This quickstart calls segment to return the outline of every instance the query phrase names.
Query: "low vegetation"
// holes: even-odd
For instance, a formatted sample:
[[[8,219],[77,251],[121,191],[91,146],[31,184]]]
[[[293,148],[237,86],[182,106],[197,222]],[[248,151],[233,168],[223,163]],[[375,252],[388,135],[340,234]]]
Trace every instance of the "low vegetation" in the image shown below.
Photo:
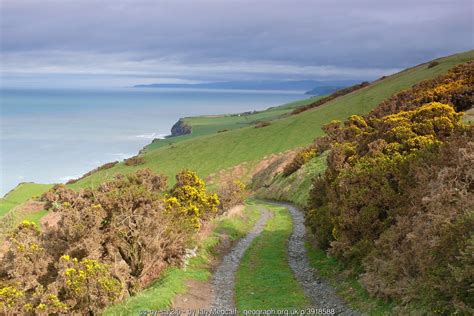
[[[248,195],[245,184],[238,180],[228,181],[221,184],[218,191],[218,194],[220,202],[220,208],[221,212],[229,209],[237,205],[242,204]]]
[[[246,205],[245,210],[241,213],[216,219],[212,232],[201,242],[197,256],[189,259],[185,269],[172,266],[164,270],[158,279],[148,288],[118,304],[109,306],[104,312],[104,315],[134,315],[146,310],[154,310],[165,309],[170,307],[175,296],[186,291],[187,287],[187,281],[194,280],[205,282],[210,278],[212,271],[213,264],[221,254],[219,250],[224,239],[229,240],[234,243],[248,233],[259,217],[259,211],[250,200]]]
[[[204,182],[188,169],[176,175],[176,183],[168,193],[166,177],[154,173],[147,169],[142,169],[133,174],[120,175],[94,189],[74,191],[63,185],[57,185],[43,195],[47,209],[58,214],[60,218],[58,224],[42,231],[33,223],[25,221],[8,236],[9,248],[3,256],[0,272],[0,306],[7,313],[61,313],[96,313],[106,306],[136,293],[149,285],[169,266],[182,265],[186,247],[190,245],[202,224],[212,219],[217,213],[219,200],[216,194],[207,192]]]
[[[141,156],[134,156],[130,158],[124,160],[124,165],[129,166],[135,166],[142,165],[145,163],[145,159]]]
[[[474,87],[473,74],[474,64],[468,63],[454,68],[448,74],[416,85],[384,102],[366,117],[352,115],[344,124],[336,121],[327,125],[325,140],[317,142],[317,146],[327,145],[330,150],[327,172],[314,180],[307,220],[317,237],[319,245],[354,271],[362,274],[361,280],[371,295],[385,299],[391,299],[435,313],[472,313],[473,302],[470,288],[472,284],[472,243],[474,226],[472,194],[474,151],[473,143],[474,129],[462,123],[462,114],[455,112],[469,105]]]
[[[294,157],[292,161],[286,165],[285,166],[283,170],[283,174],[284,176],[288,176],[292,174],[298,170],[306,163],[316,156],[316,151],[314,147],[310,146],[310,147],[304,149],[298,152],[297,153]]]

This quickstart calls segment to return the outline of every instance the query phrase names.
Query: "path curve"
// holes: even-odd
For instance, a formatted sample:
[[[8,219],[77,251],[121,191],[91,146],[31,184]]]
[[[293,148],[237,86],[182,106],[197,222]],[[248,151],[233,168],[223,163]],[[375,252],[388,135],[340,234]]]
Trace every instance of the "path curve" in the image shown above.
[[[268,220],[273,214],[263,207],[260,208],[261,213],[260,217],[250,232],[235,245],[230,253],[225,256],[215,272],[211,281],[214,295],[214,301],[211,306],[211,308],[222,309],[231,309],[235,308],[234,296],[235,282],[235,274],[239,266],[241,260],[245,252],[252,242],[263,230]]]
[[[305,245],[305,238],[306,230],[304,222],[304,214],[298,208],[291,204],[287,203],[271,202],[273,204],[285,207],[289,210],[293,220],[293,231],[290,237],[288,245],[288,250],[289,264],[298,280],[302,286],[306,295],[311,301],[315,308],[334,309],[337,315],[361,315],[360,313],[352,310],[345,305],[328,283],[317,276],[317,271],[311,265],[307,253]]]

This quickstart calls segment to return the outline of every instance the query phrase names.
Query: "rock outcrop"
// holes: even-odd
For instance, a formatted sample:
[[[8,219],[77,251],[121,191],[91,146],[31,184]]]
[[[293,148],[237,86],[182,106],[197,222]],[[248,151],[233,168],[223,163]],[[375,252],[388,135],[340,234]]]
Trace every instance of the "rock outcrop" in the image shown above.
[[[191,126],[185,123],[183,119],[180,119],[172,126],[171,131],[171,135],[172,137],[184,135],[191,134],[192,131]]]

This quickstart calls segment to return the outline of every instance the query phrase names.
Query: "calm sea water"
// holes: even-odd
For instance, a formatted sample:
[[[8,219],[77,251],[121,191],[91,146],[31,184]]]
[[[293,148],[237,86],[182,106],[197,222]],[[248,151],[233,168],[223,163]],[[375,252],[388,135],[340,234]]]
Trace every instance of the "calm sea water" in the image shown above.
[[[253,92],[249,91],[229,91],[173,90],[126,88],[110,90],[54,90],[0,89],[0,195],[4,194],[21,182],[28,181],[47,183],[63,182],[76,177],[108,161],[120,160],[134,155],[154,138],[162,137],[168,134],[172,125],[181,117],[205,114],[215,114],[232,113],[260,109],[285,103],[304,98],[303,93],[266,91]]]

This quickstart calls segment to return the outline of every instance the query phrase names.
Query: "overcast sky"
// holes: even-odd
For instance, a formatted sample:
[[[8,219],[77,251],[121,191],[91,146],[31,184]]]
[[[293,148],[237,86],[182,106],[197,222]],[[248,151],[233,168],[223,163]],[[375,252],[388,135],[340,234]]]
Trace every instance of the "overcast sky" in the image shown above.
[[[473,5],[471,0],[267,0],[95,0],[0,0],[1,12],[1,49],[3,86],[126,86],[143,83],[162,82],[188,82],[257,79],[373,79],[385,74],[435,58],[473,48]]]

